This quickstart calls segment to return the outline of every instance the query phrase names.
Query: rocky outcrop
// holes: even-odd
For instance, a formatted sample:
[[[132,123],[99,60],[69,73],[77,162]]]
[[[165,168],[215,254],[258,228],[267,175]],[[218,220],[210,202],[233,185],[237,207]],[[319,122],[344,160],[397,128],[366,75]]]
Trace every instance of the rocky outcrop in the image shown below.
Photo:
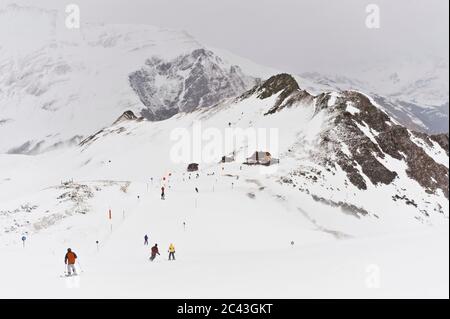
[[[132,111],[128,110],[129,111],[125,111],[113,124],[113,125],[118,123],[120,122],[129,121],[138,120],[142,120],[142,118],[138,118]]]
[[[198,49],[169,61],[156,57],[147,60],[142,68],[129,75],[129,83],[138,96],[145,107],[141,115],[150,120],[154,121],[167,119],[180,112],[191,112],[199,108],[212,106],[224,99],[236,96],[255,85],[257,80],[244,74],[238,66],[228,65],[212,52],[204,49]]]
[[[334,124],[328,131],[323,134],[321,145],[323,149],[334,150],[332,158],[325,158],[325,162],[329,165],[334,165],[334,161],[346,172],[350,182],[360,189],[367,189],[367,184],[364,177],[368,178],[373,185],[382,184],[390,185],[398,175],[398,172],[392,170],[386,163],[390,158],[403,162],[407,165],[406,173],[409,177],[419,183],[423,188],[432,193],[439,189],[449,198],[449,169],[435,160],[421,147],[414,142],[412,138],[419,138],[425,143],[432,147],[431,140],[435,141],[448,152],[448,134],[430,136],[424,133],[412,132],[406,128],[393,122],[385,112],[373,104],[367,96],[357,92],[347,91],[340,93],[333,104],[329,105],[330,94],[322,94],[316,100],[316,109],[323,109],[328,108],[329,112],[334,114]],[[342,142],[346,145],[350,154],[346,153],[342,150]],[[347,110],[349,104],[353,109],[352,113]]]
[[[449,133],[445,133],[447,134],[439,134],[430,136],[431,139],[436,142],[446,151],[447,155],[449,155]]]
[[[290,107],[298,103],[310,103],[313,101],[314,97],[306,91],[301,89],[294,77],[289,74],[282,73],[271,77],[267,80],[248,91],[239,97],[240,100],[247,98],[252,95],[256,94],[257,97],[261,99],[265,99],[277,94],[279,94],[277,101],[264,115],[269,115],[275,113],[286,107]]]
[[[294,78],[290,75],[285,73],[277,75],[271,77],[258,87],[258,98],[264,99],[274,95],[282,91],[280,96],[283,100],[289,96],[294,92],[300,89],[299,85]]]

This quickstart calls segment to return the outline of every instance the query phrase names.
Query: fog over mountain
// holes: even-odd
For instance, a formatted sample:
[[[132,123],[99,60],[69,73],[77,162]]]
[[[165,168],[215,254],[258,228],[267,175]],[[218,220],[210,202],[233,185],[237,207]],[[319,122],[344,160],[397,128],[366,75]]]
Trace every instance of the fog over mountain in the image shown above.
[[[366,6],[370,3],[358,0],[304,0],[300,1],[284,0],[275,1],[267,0],[229,0],[225,1],[193,0],[186,1],[180,0],[134,0],[126,7],[121,0],[78,0],[82,22],[87,23],[130,24],[146,24],[187,31],[201,42],[208,46],[226,49],[236,54],[250,59],[260,64],[295,73],[312,72],[348,74],[360,71],[367,67],[375,67],[385,60],[396,62],[406,59],[423,59],[429,56],[448,57],[449,47],[449,1],[435,0],[424,1],[420,0],[380,0],[376,2],[380,10],[380,29],[367,29],[365,22],[367,17]],[[56,0],[39,0],[39,6],[64,11],[66,3]],[[36,0],[1,0],[4,4],[12,2],[21,4],[36,5]]]

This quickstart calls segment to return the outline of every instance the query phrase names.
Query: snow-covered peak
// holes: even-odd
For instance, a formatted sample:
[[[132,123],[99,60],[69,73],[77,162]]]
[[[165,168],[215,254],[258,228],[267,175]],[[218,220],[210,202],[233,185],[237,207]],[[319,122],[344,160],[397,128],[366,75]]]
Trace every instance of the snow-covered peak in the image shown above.
[[[153,55],[169,59],[175,58],[179,55],[188,53],[196,49],[205,47],[201,44],[185,31],[162,28],[149,25],[117,24],[99,24],[101,25],[85,24],[80,29],[83,42],[90,46],[123,50],[123,54],[136,51],[151,50]]]
[[[212,51],[201,48],[169,60],[155,57],[146,60],[145,65],[129,75],[130,84],[146,108],[140,113],[147,118],[153,120],[161,120],[166,119],[180,112],[189,112],[201,107],[211,107],[226,98],[234,97],[253,86],[258,81],[252,77],[245,75],[237,65],[230,65],[226,63]]]
[[[111,123],[126,110],[149,117],[156,112],[160,114],[152,119],[162,119],[181,111],[210,106],[225,98],[238,95],[255,84],[254,78],[246,75],[235,65],[225,61],[199,43],[186,32],[143,25],[94,25],[82,24],[80,29],[67,29],[61,12],[36,8],[13,5],[1,10],[0,77],[0,134],[9,138],[0,140],[0,152],[35,154],[61,146],[74,144],[91,133]],[[33,30],[27,22],[33,21]]]

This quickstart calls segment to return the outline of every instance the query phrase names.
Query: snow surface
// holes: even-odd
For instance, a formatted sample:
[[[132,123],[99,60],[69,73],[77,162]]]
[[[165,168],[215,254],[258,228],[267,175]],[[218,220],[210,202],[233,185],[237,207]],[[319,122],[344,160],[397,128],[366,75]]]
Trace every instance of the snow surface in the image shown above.
[[[363,191],[350,184],[344,170],[325,171],[316,157],[322,133],[330,129],[333,118],[325,109],[315,114],[313,105],[298,104],[269,116],[263,116],[276,103],[277,95],[264,100],[252,96],[242,101],[229,99],[211,109],[181,114],[162,122],[126,121],[109,126],[124,110],[138,111],[140,102],[128,84],[128,73],[139,69],[149,56],[159,56],[169,60],[204,47],[186,33],[147,26],[114,25],[85,27],[71,33],[55,27],[61,17],[54,11],[14,6],[0,13],[0,92],[2,114],[0,120],[0,153],[26,142],[37,143],[42,140],[57,142],[54,149],[36,156],[0,154],[0,297],[5,298],[219,298],[387,298],[449,298],[449,249],[448,200],[441,191],[429,194],[406,174],[406,163],[387,156],[378,161],[399,174],[391,185],[373,185],[358,167],[369,189]],[[200,164],[199,176],[186,174],[186,167],[194,158],[186,158],[180,163],[173,163],[171,133],[176,128],[192,130],[200,120],[204,129],[215,128],[223,131],[231,124],[232,128],[279,128],[279,145],[265,145],[281,163],[268,168],[244,165],[240,162],[218,164],[220,157],[234,151],[237,157],[244,158],[254,151],[244,139],[231,150],[224,148],[215,161]],[[244,73],[263,78],[278,73],[226,52],[219,52],[227,63],[240,64]],[[79,256],[79,277],[63,278],[65,251],[70,246]],[[422,148],[439,163],[448,164],[448,157],[436,143],[431,147],[416,139]],[[331,90],[327,85],[297,75],[300,86],[314,93]],[[158,243],[162,255],[153,263],[148,261],[150,247],[143,246],[144,234],[149,234],[151,244]],[[300,174],[290,183],[282,181],[294,172],[307,173],[321,171],[321,178],[315,183]],[[176,246],[176,261],[167,261],[167,249],[171,242]],[[348,204],[366,211],[366,215],[325,202]],[[395,195],[415,200],[417,207],[391,199]],[[79,146],[80,139],[103,128],[93,140]],[[373,142],[377,134],[367,126],[358,126]],[[8,32],[12,26],[25,38],[33,41],[19,41]],[[159,199],[161,185],[166,186],[166,201]],[[36,22],[32,31],[26,28],[30,19]],[[65,141],[67,148],[59,149],[57,141]],[[344,154],[351,154],[347,145],[341,144]],[[329,102],[334,104],[338,96],[335,92]],[[347,105],[348,112],[356,112],[351,105]],[[25,235],[25,247],[20,238]],[[112,220],[107,219],[111,208]]]
[[[356,126],[376,145],[378,146],[378,143],[375,137],[375,134],[377,133],[373,133],[372,129],[363,121],[363,125],[359,124],[360,123],[355,122]]]
[[[263,101],[254,96],[242,101],[227,101],[212,109],[177,115],[169,120],[158,122],[123,122],[107,128],[85,145],[34,156],[0,154],[0,247],[2,258],[0,265],[0,297],[101,298],[311,298],[373,297],[448,298],[448,216],[433,211],[438,202],[448,211],[443,194],[425,194],[423,189],[403,174],[390,186],[368,185],[368,191],[361,191],[347,184],[346,174],[339,169],[325,177],[327,187],[316,183],[303,184],[310,192],[328,199],[361,205],[370,212],[368,216],[362,216],[320,202],[289,184],[279,182],[280,178],[299,166],[307,170],[321,167],[308,155],[316,149],[320,134],[330,126],[330,115],[324,110],[315,115],[313,106],[300,104],[269,116],[264,116],[279,96],[274,96]],[[279,165],[266,172],[259,167],[243,165],[239,162],[221,164],[217,161],[200,165],[199,177],[185,173],[187,161],[179,164],[171,162],[170,134],[173,128],[191,129],[200,119],[204,128],[227,128],[230,121],[233,127],[280,128]],[[60,278],[64,271],[63,257],[68,246],[79,255],[79,277]],[[420,219],[418,209],[388,199],[398,192],[411,195],[430,213],[430,217]],[[144,234],[149,234],[150,244],[158,243],[162,254],[154,263],[148,262],[149,248],[143,245]],[[404,162],[385,157],[385,165],[397,171],[405,171]],[[171,242],[176,246],[176,261],[167,261],[167,248]],[[237,155],[248,152],[245,141],[236,146]],[[159,199],[161,185],[166,185],[166,201]],[[20,240],[24,233],[27,237],[25,248]],[[112,223],[108,218],[108,209],[112,209]]]
[[[347,102],[346,109],[346,111],[353,115],[355,115],[361,112],[360,111],[360,110],[354,106],[352,102]]]
[[[339,96],[341,95],[337,92],[331,92],[329,95],[330,97],[328,101],[328,105],[326,106],[330,107],[334,105],[335,105],[337,98],[341,97]]]

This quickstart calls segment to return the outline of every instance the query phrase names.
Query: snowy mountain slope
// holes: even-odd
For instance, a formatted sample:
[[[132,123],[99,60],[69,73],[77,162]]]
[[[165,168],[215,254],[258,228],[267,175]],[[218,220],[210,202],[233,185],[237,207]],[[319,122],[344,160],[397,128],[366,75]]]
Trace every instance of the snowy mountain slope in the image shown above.
[[[91,132],[111,124],[120,114],[129,109],[155,119],[165,118],[183,110],[192,110],[199,106],[210,106],[225,98],[239,94],[255,84],[253,77],[244,75],[236,65],[228,64],[184,32],[139,25],[84,25],[78,30],[65,29],[60,12],[12,5],[0,11],[0,20],[2,44],[0,48],[0,135],[9,137],[0,139],[0,153],[36,154],[66,145],[75,145]],[[26,21],[36,21],[36,27],[32,30],[26,28]]]
[[[395,63],[385,61],[378,66],[365,69],[349,75],[326,75],[313,72],[303,73],[302,76],[330,90],[358,90],[368,93],[394,117],[403,124],[413,129],[431,133],[437,133],[448,132],[449,100],[449,70],[448,59],[431,57],[426,60],[409,59],[405,58]]]
[[[288,75],[282,74],[271,78],[238,98],[219,105],[213,109],[194,113],[193,118],[186,114],[174,118],[174,122],[166,122],[167,127],[156,130],[166,131],[173,127],[191,127],[198,116],[204,129],[208,127],[225,129],[230,126],[236,128],[280,128],[278,150],[283,162],[277,175],[282,185],[292,186],[316,200],[343,208],[349,208],[356,214],[379,216],[384,212],[394,210],[410,211],[413,217],[427,223],[430,216],[447,216],[448,204],[448,135],[430,136],[408,130],[392,120],[373,100],[358,92],[325,93],[315,97],[300,89],[296,81]],[[111,130],[106,130],[92,140],[83,143],[83,147],[96,147],[97,140],[102,140],[102,135],[112,139],[111,133],[123,134],[117,127]],[[243,159],[249,155],[245,143],[232,150],[223,150],[223,154],[216,154],[217,162],[222,155],[234,152],[237,157]],[[382,204],[378,198],[386,198]],[[425,172],[421,167],[428,167]],[[370,198],[377,198],[375,202]]]
[[[357,92],[333,92],[314,96],[303,90],[291,76],[283,74],[273,77],[240,96],[220,103],[215,107],[178,114],[164,121],[151,122],[126,113],[119,121],[87,138],[78,146],[34,156],[0,154],[0,244],[7,261],[1,264],[2,296],[23,296],[23,283],[10,274],[16,269],[23,270],[27,296],[70,297],[307,297],[322,296],[333,297],[444,297],[448,295],[448,229],[448,136],[430,136],[409,131],[390,119],[372,100]],[[241,160],[224,164],[218,163],[222,155],[235,152],[236,158],[242,159],[252,152],[246,140],[237,140],[235,147],[213,155],[213,160],[200,163],[199,175],[186,173],[186,164],[194,160],[190,155],[178,163],[174,161],[172,132],[176,128],[184,128],[191,133],[199,120],[203,129],[216,128],[222,131],[231,128],[279,128],[278,146],[271,142],[265,147],[281,160],[279,164],[269,167],[243,165]],[[61,280],[57,275],[63,272],[62,256],[68,245],[80,255],[81,277]],[[144,233],[149,233],[151,243],[159,242],[163,256],[152,265],[147,261],[148,249],[142,243]],[[40,276],[30,275],[19,265],[32,255],[44,267]],[[371,290],[366,273],[374,267],[381,269],[381,287]],[[165,249],[172,241],[177,246],[177,262],[166,262]],[[159,200],[160,186],[166,185],[166,201]],[[21,248],[20,236],[27,234],[26,248]],[[112,227],[108,217],[108,209],[112,210]]]
[[[357,92],[326,93],[315,96],[302,90],[292,76],[281,74],[271,78],[237,98],[229,99],[214,107],[178,114],[164,121],[153,122],[141,119],[128,112],[112,125],[92,135],[77,146],[34,156],[0,154],[0,246],[6,261],[0,265],[1,296],[82,297],[260,297],[444,297],[448,295],[448,225],[448,135],[432,137],[406,130],[388,117],[372,100]],[[249,156],[248,141],[238,139],[234,147],[213,155],[211,161],[201,162],[198,176],[186,173],[186,164],[194,160],[190,155],[175,163],[173,130],[183,128],[191,133],[199,122],[203,129],[279,128],[278,146],[271,141],[266,148],[281,160],[279,164],[269,167],[247,166],[240,159]],[[67,279],[57,278],[63,271],[62,257],[68,245],[80,256],[81,276]],[[148,262],[148,247],[141,245],[145,233],[150,235],[150,243],[160,243],[162,257],[152,264]],[[30,255],[43,266],[39,277],[20,267]],[[368,275],[372,268],[381,269],[381,287],[372,290]],[[177,248],[177,262],[166,262],[165,249],[172,241]],[[223,164],[218,163],[222,155],[234,152],[239,161]],[[159,200],[160,186],[166,186],[166,201]],[[27,238],[25,249],[21,246],[20,237],[25,234]],[[416,164],[429,169],[417,172]],[[112,221],[107,218],[109,208],[112,212]],[[12,274],[21,272],[22,281]]]
[[[29,183],[21,191],[53,187],[66,180],[133,181],[147,182],[152,177],[162,176],[173,171],[183,172],[187,164],[195,160],[192,155],[181,157],[181,163],[174,163],[173,144],[173,128],[191,130],[200,122],[203,130],[214,128],[225,131],[231,128],[279,128],[278,140],[260,144],[259,149],[271,151],[282,162],[274,167],[246,168],[255,177],[249,178],[268,182],[271,188],[280,189],[281,197],[287,189],[293,189],[297,195],[302,194],[311,200],[346,211],[358,217],[382,218],[394,211],[400,211],[411,218],[426,224],[448,219],[448,135],[430,136],[408,130],[391,120],[372,100],[358,92],[325,93],[318,96],[313,96],[300,89],[296,81],[286,73],[273,77],[238,98],[228,100],[211,109],[201,109],[193,112],[177,115],[166,121],[151,122],[136,118],[128,114],[115,124],[100,131],[83,141],[80,145],[66,152],[53,152],[37,157],[4,157],[11,162],[2,164],[1,187],[7,187],[18,176],[33,176],[33,183]],[[236,139],[236,145],[231,149],[220,148],[220,153],[214,152],[209,163],[202,164],[203,170],[218,169],[221,155],[234,153],[237,160],[232,166],[242,168],[242,163],[254,150],[250,149],[248,139]],[[10,189],[0,199],[4,201],[20,195],[12,194]],[[55,177],[38,173],[51,168]],[[41,162],[49,164],[43,168]]]

